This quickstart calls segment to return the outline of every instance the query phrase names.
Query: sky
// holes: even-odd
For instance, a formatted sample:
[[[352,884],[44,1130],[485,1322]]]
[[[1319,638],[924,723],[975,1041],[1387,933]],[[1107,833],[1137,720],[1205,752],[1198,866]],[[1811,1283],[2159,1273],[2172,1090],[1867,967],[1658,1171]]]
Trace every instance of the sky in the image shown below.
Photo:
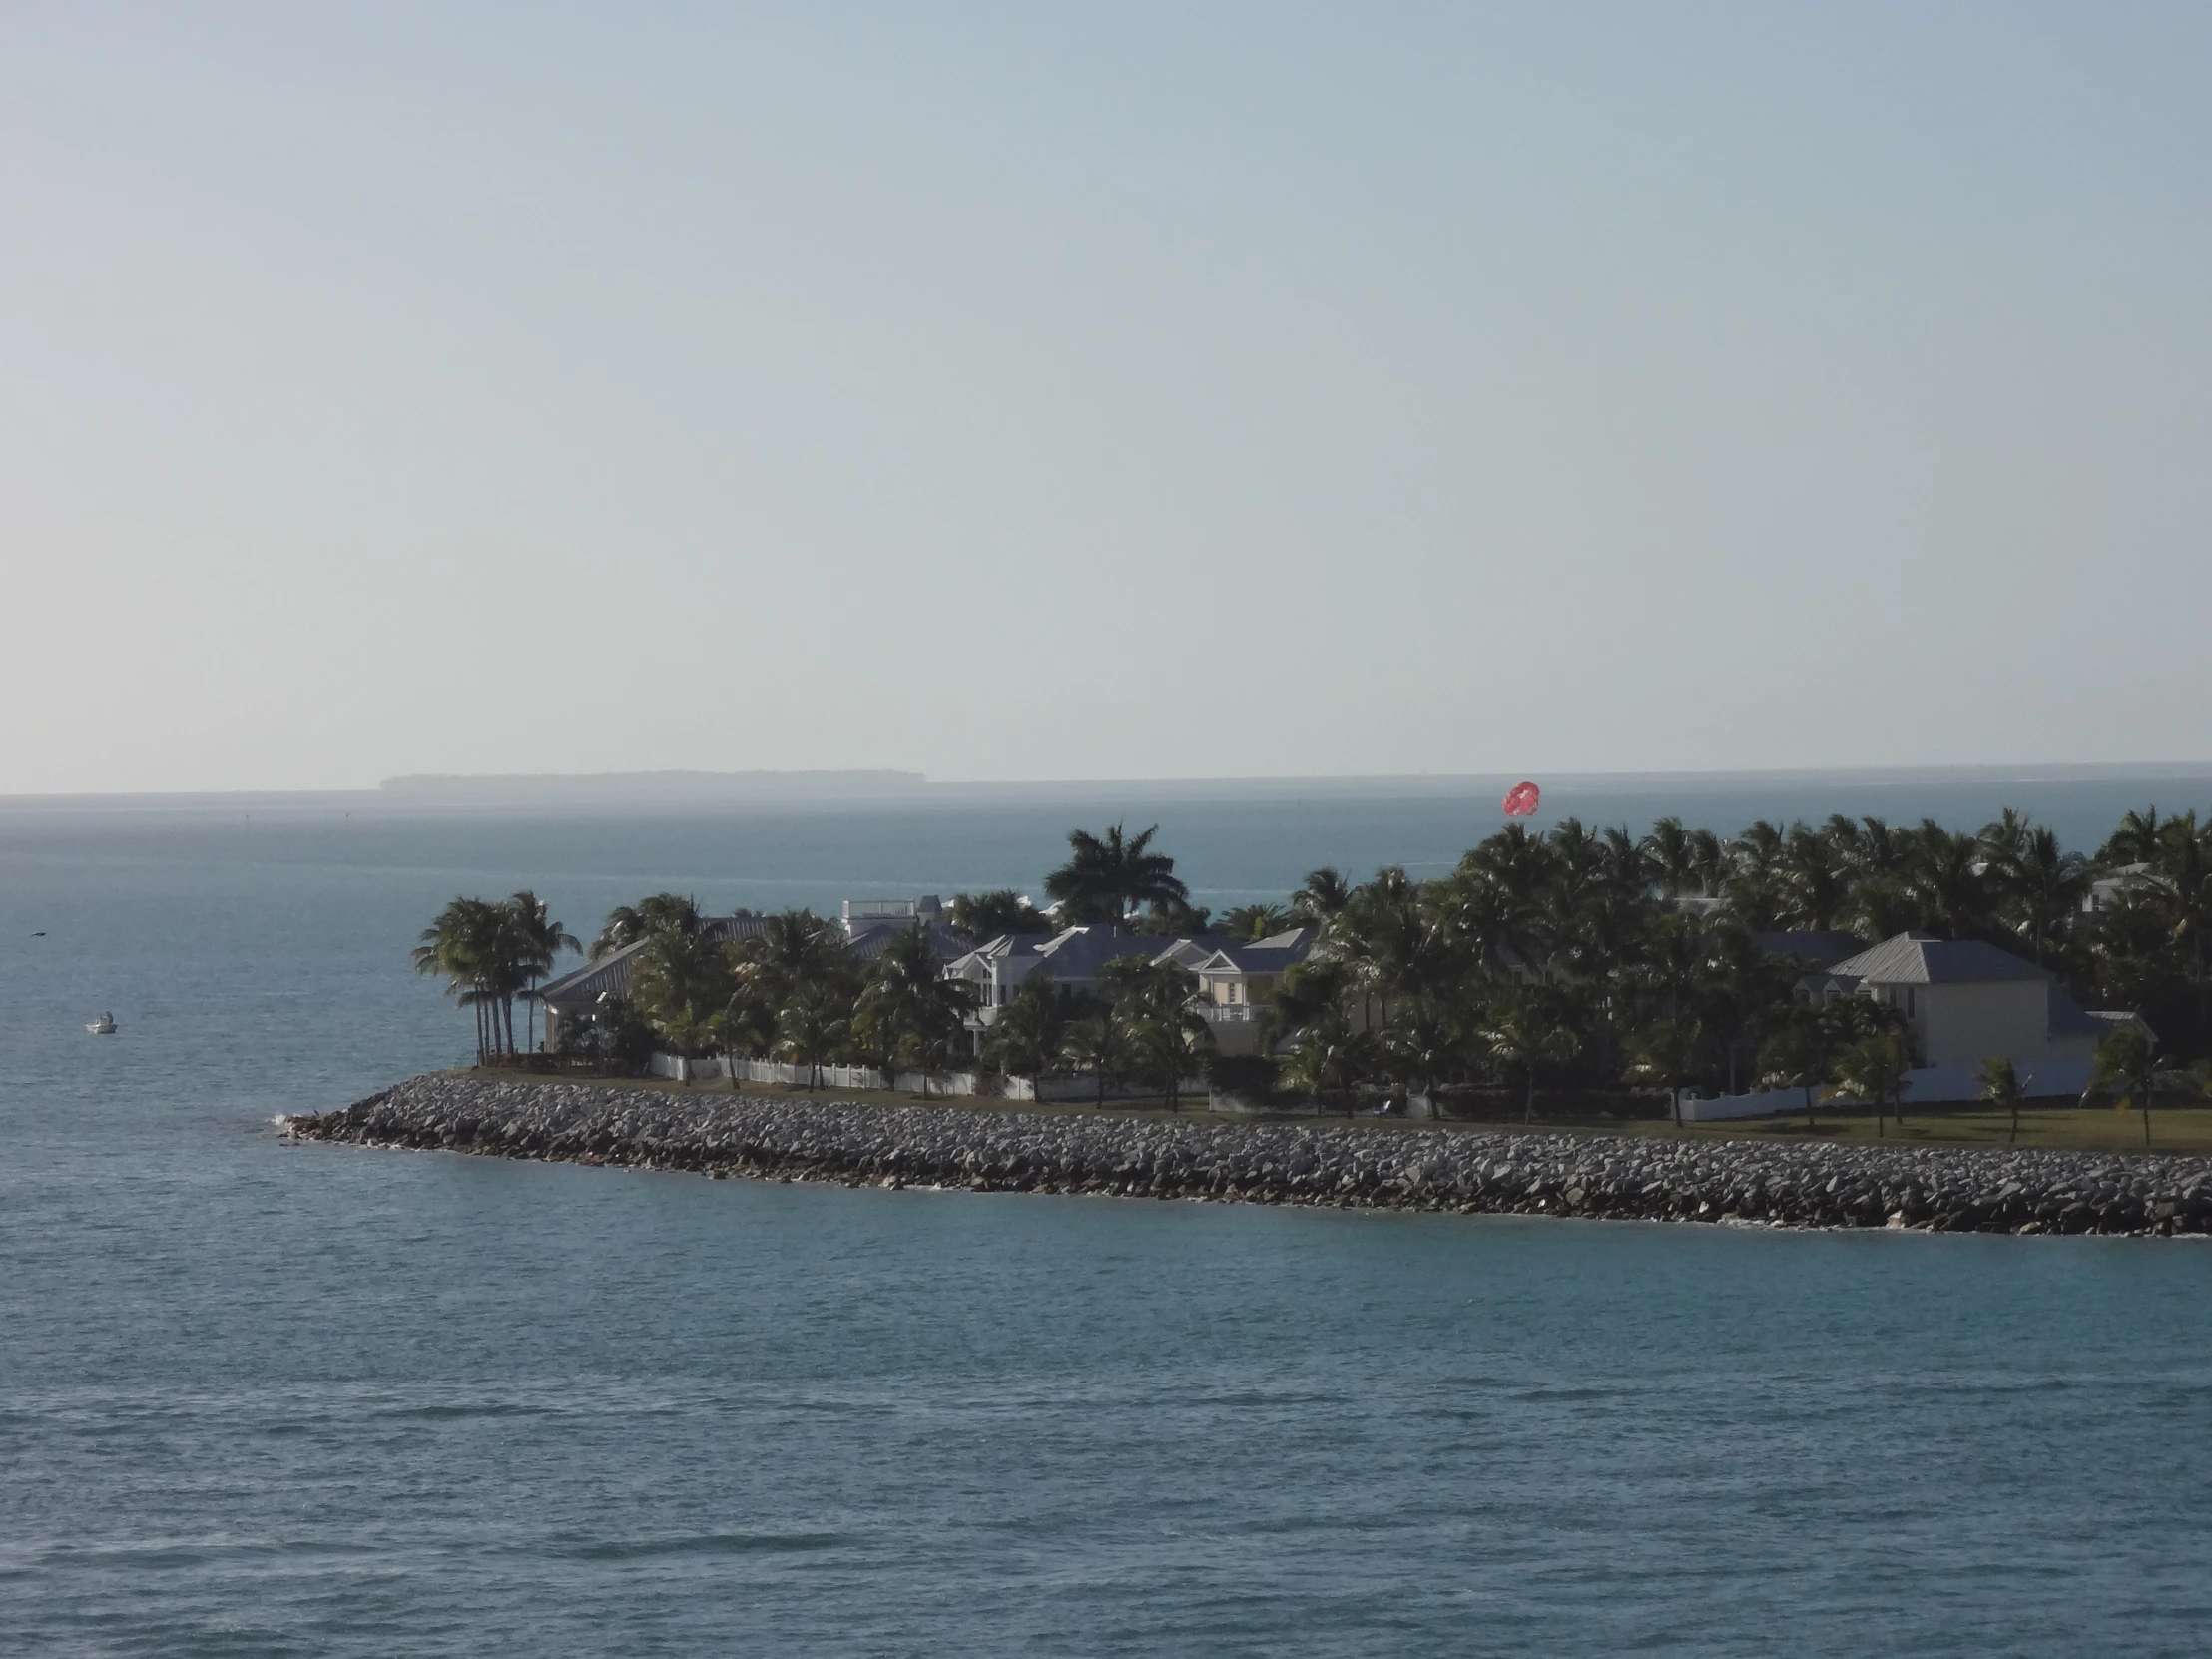
[[[1655,770],[2212,759],[2212,10],[2199,5],[99,5],[0,6],[0,792],[356,787],[395,773],[894,766],[961,780]]]

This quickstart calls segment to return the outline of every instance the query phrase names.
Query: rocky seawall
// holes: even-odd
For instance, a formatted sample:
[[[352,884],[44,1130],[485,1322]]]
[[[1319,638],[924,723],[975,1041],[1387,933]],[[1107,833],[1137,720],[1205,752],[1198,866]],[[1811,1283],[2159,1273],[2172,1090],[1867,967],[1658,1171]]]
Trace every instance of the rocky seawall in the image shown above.
[[[1243,1123],[1008,1111],[652,1091],[430,1075],[413,1079],[340,1111],[283,1120],[294,1139],[853,1185],[907,1186],[1621,1219],[2015,1233],[2198,1234],[2212,1232],[2212,1159],[2006,1149],[1927,1148],[1440,1129],[1314,1121]]]

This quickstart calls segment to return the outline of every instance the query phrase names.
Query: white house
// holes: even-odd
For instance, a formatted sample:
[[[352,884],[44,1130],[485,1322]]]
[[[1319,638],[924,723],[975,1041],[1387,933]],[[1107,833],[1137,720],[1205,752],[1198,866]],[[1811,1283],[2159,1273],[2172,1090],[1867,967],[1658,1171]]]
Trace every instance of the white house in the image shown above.
[[[1221,944],[1192,966],[1199,982],[1199,1012],[1210,1022],[1219,1051],[1228,1054],[1254,1053],[1259,1051],[1259,1022],[1288,969],[1307,958],[1319,933],[1313,928],[1295,928],[1254,942]]]
[[[1865,996],[1899,1012],[1911,1037],[1915,1067],[1911,1095],[1922,1100],[1973,1098],[1979,1066],[1990,1057],[2009,1058],[2038,1095],[2076,1093],[2086,1086],[2096,1044],[2116,1027],[2138,1022],[2131,1012],[2083,1010],[2048,971],[1984,941],[1943,939],[1909,930],[1807,977],[1800,990],[1817,1000],[1850,995]]]
[[[1078,926],[1053,935],[1015,934],[1002,935],[947,963],[945,975],[974,984],[979,994],[981,1022],[987,1025],[1028,979],[1036,974],[1068,992],[1095,993],[1099,987],[1099,970],[1111,961],[1134,955],[1153,962],[1173,961],[1193,971],[1227,941],[1211,936],[1176,938],[1124,932],[1107,926]]]

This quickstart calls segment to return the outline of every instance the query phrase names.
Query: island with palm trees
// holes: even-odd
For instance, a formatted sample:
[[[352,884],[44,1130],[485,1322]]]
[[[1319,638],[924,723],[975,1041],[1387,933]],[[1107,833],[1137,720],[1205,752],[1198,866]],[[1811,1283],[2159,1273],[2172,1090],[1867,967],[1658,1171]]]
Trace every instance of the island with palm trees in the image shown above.
[[[1871,1113],[1879,1133],[1908,1105],[2083,1096],[2186,1102],[2199,1086],[2212,1027],[2212,827],[2149,810],[2130,814],[2093,856],[2062,849],[2052,831],[2012,811],[1974,832],[1835,817],[1822,826],[1755,824],[1731,839],[1663,818],[1643,835],[1564,821],[1543,834],[1511,823],[1431,881],[1388,866],[1362,882],[1319,868],[1281,901],[1214,914],[1195,904],[1153,829],[1071,831],[1066,861],[1043,878],[1044,908],[1011,889],[961,894],[866,922],[798,911],[711,917],[685,896],[659,892],[611,912],[586,950],[527,891],[500,902],[457,897],[424,934],[414,962],[476,1013],[478,1065],[619,1074],[655,1068],[816,1089],[832,1075],[918,1092],[973,1091],[1016,1097],[1156,1098],[1172,1111],[1194,1092],[1263,1110],[1566,1120],[1709,1116],[1713,1100],[1796,1094],[1807,1113]],[[2021,989],[2035,1026],[1946,1035],[1932,1011],[1969,971]],[[1906,941],[1919,979],[1890,985],[1852,970]],[[547,1012],[544,1045],[516,1040],[516,1006]],[[589,956],[576,970],[555,975],[564,952]]]
[[[295,1138],[856,1185],[1933,1231],[2212,1233],[2212,1115],[2204,1110],[2212,835],[2196,817],[2143,811],[2085,856],[2012,812],[1974,833],[1837,818],[1820,827],[1758,825],[1727,840],[1664,819],[1642,836],[1563,822],[1543,835],[1509,825],[1433,881],[1389,867],[1359,883],[1320,868],[1283,900],[1213,916],[1196,904],[1151,830],[1074,831],[1067,862],[1044,879],[1048,908],[1007,890],[855,913],[710,917],[684,896],[659,893],[611,912],[587,949],[527,891],[503,901],[456,899],[425,932],[413,960],[475,1014],[478,1066],[412,1079],[345,1110],[287,1120]],[[1911,1096],[1928,1050],[1958,1040],[1934,1013],[1948,992],[1964,994],[1988,1034],[1994,1009],[2044,1009],[2028,1039],[2092,1038],[2080,1097],[2051,1103],[2018,1055],[1984,1054],[1967,1101]],[[1761,1087],[1805,1109],[1742,1124],[1684,1121],[1681,1089]],[[1022,939],[1071,940],[983,997],[959,964]],[[1249,953],[1273,944],[1280,968],[1263,1005],[1216,999],[1206,987],[1258,983]],[[617,986],[556,1019],[561,986],[597,972]],[[729,1087],[698,1087],[680,1062],[712,1058]],[[982,1098],[923,1103],[960,1071]],[[543,1006],[552,1036],[531,1048],[532,1009]],[[1210,1107],[1181,1109],[1194,1082]]]

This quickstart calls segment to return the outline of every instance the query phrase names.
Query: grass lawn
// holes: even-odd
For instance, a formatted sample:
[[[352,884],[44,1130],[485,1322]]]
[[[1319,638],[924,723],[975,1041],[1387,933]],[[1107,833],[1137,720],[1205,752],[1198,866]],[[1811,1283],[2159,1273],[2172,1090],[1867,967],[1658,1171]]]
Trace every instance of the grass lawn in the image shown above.
[[[1533,1132],[1609,1133],[1698,1140],[1804,1141],[1875,1144],[1873,1112],[1820,1109],[1810,1131],[1803,1115],[1675,1126],[1669,1121],[1541,1115]],[[2105,1108],[2087,1109],[2069,1104],[2025,1106],[2020,1114],[2019,1147],[2144,1152],[2142,1114]],[[1981,1105],[1909,1107],[1905,1123],[1887,1119],[1882,1145],[2005,1146],[2010,1126],[2009,1115]],[[2193,1103],[2153,1108],[2150,1151],[2212,1154],[2212,1105]],[[502,1070],[463,1072],[491,1080],[563,1083],[698,1096],[728,1095],[732,1086],[723,1079],[684,1084],[665,1079],[590,1078],[571,1075],[537,1076]],[[1518,1121],[1451,1120],[1441,1123],[1362,1116],[1316,1119],[1302,1114],[1296,1121],[1350,1123],[1385,1133],[1434,1128],[1492,1132],[1520,1130]],[[1043,1103],[931,1095],[925,1104],[974,1111],[1069,1115],[1100,1111],[1085,1101]],[[903,1092],[824,1088],[815,1098],[891,1106],[924,1105],[921,1095]],[[1156,1100],[1110,1100],[1103,1112],[1115,1116],[1167,1118],[1167,1108]],[[1206,1122],[1253,1122],[1251,1114],[1211,1112],[1200,1097],[1185,1097],[1179,1117]],[[747,1083],[738,1091],[742,1096],[804,1098],[807,1092],[780,1085]]]
[[[2142,1114],[2105,1107],[2085,1109],[2071,1103],[2060,1105],[2031,1105],[2021,1109],[2019,1147],[2134,1152],[2145,1151]],[[1817,1128],[1809,1131],[1804,1116],[1683,1126],[1678,1132],[1671,1123],[1622,1126],[1634,1132],[1693,1138],[1768,1140],[1785,1139],[1869,1143],[1876,1141],[1874,1114],[1856,1110],[1816,1112]],[[2010,1114],[1978,1105],[1911,1107],[1902,1126],[1893,1118],[1886,1121],[1883,1144],[2004,1146],[2010,1131]],[[2212,1153],[2212,1107],[2194,1103],[2153,1107],[2150,1124],[2150,1151]]]

